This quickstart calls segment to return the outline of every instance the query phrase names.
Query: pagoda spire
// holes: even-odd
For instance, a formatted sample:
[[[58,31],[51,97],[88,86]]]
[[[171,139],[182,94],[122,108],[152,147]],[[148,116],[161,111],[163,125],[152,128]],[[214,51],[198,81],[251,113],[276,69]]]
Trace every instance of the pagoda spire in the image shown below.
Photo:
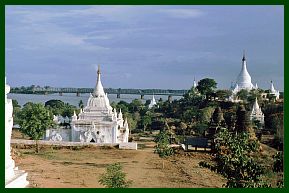
[[[246,61],[245,52],[245,50],[243,50],[243,56],[242,61]]]
[[[98,65],[98,68],[97,73],[99,77],[101,73],[100,70],[100,65]]]
[[[103,87],[101,82],[100,73],[101,75],[100,69],[100,65],[98,65],[97,76],[97,81],[94,91],[93,95],[96,97],[103,96],[105,95]]]

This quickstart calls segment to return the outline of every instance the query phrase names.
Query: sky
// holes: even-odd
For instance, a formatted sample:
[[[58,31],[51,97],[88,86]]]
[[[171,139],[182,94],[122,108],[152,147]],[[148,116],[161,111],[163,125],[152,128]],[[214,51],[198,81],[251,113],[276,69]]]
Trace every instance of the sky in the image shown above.
[[[252,78],[252,84],[257,83],[260,88],[269,89],[271,80],[273,81],[276,89],[284,91],[284,7],[280,5],[276,6],[258,6],[254,5],[248,6],[154,6],[125,6],[121,5],[115,6],[22,6],[8,5],[5,12],[5,50],[7,83],[13,87],[34,85],[60,87],[95,87],[97,64],[101,67],[103,85],[107,88],[150,88],[173,89],[189,89],[193,84],[194,77],[198,81],[204,78],[213,78],[217,83],[218,89],[228,89],[231,85],[231,81],[235,82],[241,69],[241,61],[244,49],[247,57],[247,68]]]

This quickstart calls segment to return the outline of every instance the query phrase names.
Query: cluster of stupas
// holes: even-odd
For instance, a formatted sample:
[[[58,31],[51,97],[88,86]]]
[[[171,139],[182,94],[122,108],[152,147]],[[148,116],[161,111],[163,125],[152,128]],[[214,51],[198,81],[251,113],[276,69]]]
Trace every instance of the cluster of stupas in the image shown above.
[[[249,91],[253,89],[258,89],[258,86],[256,82],[255,86],[254,86],[251,81],[251,77],[247,69],[247,63],[245,55],[245,53],[243,54],[242,63],[242,67],[237,79],[236,83],[233,85],[231,85],[232,95],[230,98],[232,100],[234,99],[236,95],[240,90],[244,89]],[[275,99],[279,99],[279,91],[275,90],[272,80],[271,82],[271,86],[269,91],[270,93],[268,94],[272,94],[277,98]]]
[[[237,78],[237,82],[233,85],[231,87],[232,92],[232,96],[229,97],[229,100],[234,101],[239,101],[237,100],[236,99],[236,95],[240,90],[244,89],[249,91],[254,89],[258,89],[258,86],[256,82],[255,86],[254,86],[251,81],[251,77],[247,69],[247,64],[246,60],[245,53],[243,55],[242,62],[242,66],[241,71],[239,74]],[[262,125],[264,122],[264,115],[261,109],[258,104],[257,98],[256,97],[250,116],[251,120],[258,120]],[[269,94],[272,94],[278,100],[280,95],[279,91],[275,90],[272,80],[271,82],[271,86],[269,90]]]

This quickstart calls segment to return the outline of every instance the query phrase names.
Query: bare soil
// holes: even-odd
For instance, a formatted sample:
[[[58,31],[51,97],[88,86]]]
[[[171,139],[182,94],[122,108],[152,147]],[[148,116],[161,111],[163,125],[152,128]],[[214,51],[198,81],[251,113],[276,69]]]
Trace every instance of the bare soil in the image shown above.
[[[100,175],[105,172],[105,167],[109,164],[120,162],[123,167],[123,171],[127,174],[126,178],[133,181],[131,188],[202,188],[206,187],[211,188],[219,188],[227,181],[220,175],[198,165],[200,161],[207,161],[212,159],[208,153],[200,152],[182,153],[166,159],[159,158],[159,155],[153,153],[153,142],[146,142],[146,147],[138,150],[123,150],[111,148],[89,147],[83,149],[75,150],[65,148],[57,149],[50,147],[45,147],[37,154],[34,153],[34,149],[15,149],[16,155],[15,159],[16,163],[19,168],[28,172],[28,179],[30,183],[30,187],[49,188],[103,188],[98,182]]]

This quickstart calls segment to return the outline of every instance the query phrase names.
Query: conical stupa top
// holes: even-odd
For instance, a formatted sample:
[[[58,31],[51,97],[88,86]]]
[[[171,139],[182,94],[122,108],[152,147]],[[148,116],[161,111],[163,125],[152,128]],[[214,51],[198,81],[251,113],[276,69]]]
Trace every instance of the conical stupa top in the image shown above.
[[[273,81],[271,81],[271,89],[270,87],[271,92],[275,92],[275,87],[274,89]]]
[[[153,98],[152,99],[153,103],[156,103],[156,101],[153,93]]]
[[[101,74],[100,70],[100,66],[98,66],[97,75],[97,81],[94,91],[93,95],[96,97],[100,96],[104,96],[105,95],[103,87],[101,82],[100,75]]]
[[[75,110],[73,116],[76,116]]]
[[[258,111],[260,108],[258,104],[257,98],[256,96],[255,101],[253,107],[253,111],[256,110],[254,111]]]
[[[245,54],[243,56],[242,63],[242,67],[241,71],[238,76],[237,81],[238,86],[239,84],[240,89],[252,89],[251,77],[248,72],[247,70]]]
[[[258,89],[258,84],[256,82],[255,86],[255,89]]]
[[[243,56],[242,61],[246,61],[245,54],[245,50],[243,50]]]
[[[194,77],[193,88],[196,88],[197,86],[197,84],[195,79]]]

